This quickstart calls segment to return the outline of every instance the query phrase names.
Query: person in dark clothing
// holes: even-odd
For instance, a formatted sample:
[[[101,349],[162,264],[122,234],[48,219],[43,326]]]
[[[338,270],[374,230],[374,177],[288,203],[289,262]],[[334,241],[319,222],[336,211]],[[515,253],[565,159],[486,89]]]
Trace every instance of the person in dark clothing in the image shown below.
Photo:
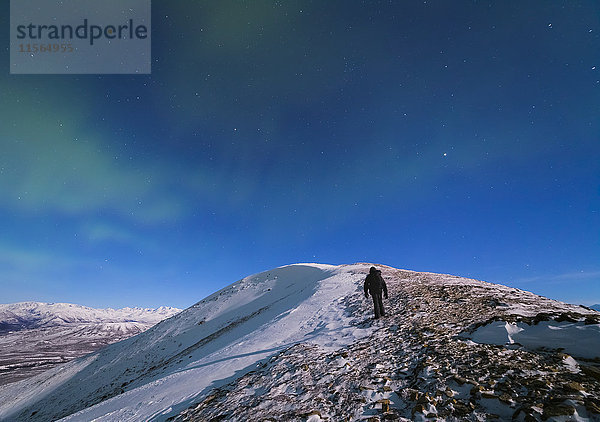
[[[371,267],[370,271],[365,280],[364,285],[364,289],[365,297],[368,297],[370,292],[373,299],[374,307],[375,319],[377,319],[381,316],[385,316],[385,313],[382,300],[382,293],[387,300],[388,298],[388,293],[386,284],[381,275],[381,271],[376,269],[375,267]]]

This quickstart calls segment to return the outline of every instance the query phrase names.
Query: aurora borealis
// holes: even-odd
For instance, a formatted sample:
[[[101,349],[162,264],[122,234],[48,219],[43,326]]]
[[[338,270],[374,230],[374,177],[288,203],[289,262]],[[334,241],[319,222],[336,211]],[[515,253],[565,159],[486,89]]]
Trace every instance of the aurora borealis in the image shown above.
[[[371,1],[152,1],[152,75],[9,75],[8,34],[0,33],[3,44],[0,86],[0,303],[23,301],[73,302],[93,306],[188,306],[242,276],[293,262],[351,263],[365,260],[407,269],[447,273],[506,284],[565,301],[588,304],[600,303],[600,4],[594,1]],[[3,4],[0,20],[7,28],[9,16],[7,2]]]

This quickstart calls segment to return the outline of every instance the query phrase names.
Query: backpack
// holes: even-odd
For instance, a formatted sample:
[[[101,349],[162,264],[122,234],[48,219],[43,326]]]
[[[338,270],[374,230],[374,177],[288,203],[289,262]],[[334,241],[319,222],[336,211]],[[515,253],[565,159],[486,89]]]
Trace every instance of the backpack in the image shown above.
[[[377,292],[377,293],[381,292],[383,283],[383,280],[380,274],[376,273],[377,274],[369,274],[369,290],[372,292]]]

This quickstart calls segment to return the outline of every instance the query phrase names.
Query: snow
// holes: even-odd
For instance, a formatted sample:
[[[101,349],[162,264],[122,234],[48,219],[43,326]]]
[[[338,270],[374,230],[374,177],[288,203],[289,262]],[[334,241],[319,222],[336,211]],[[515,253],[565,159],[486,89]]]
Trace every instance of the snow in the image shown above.
[[[98,421],[115,421],[162,420],[184,409],[193,399],[207,391],[255,368],[258,362],[298,342],[312,343],[333,350],[368,335],[369,329],[358,328],[349,323],[351,316],[346,313],[341,303],[347,295],[360,291],[365,272],[364,266],[337,267],[319,264],[297,264],[276,269],[246,278],[208,297],[190,308],[137,336],[110,346],[89,357],[72,362],[31,379],[0,388],[0,419],[9,417],[32,405],[50,415],[63,413],[65,421],[93,420]],[[99,401],[98,395],[116,394],[110,384],[123,385],[127,391],[87,408],[81,403]],[[68,417],[69,409],[81,410]]]
[[[576,360],[572,357],[567,355],[563,360],[563,365],[568,368],[568,370],[572,373],[580,373],[581,371],[579,365]]]
[[[63,421],[164,421],[207,402],[212,410],[221,399],[225,410],[241,411],[240,396],[253,412],[276,402],[280,412],[302,410],[303,420],[333,420],[339,401],[359,395],[361,399],[346,402],[360,418],[377,417],[383,410],[383,400],[403,415],[413,420],[461,407],[468,410],[471,399],[478,401],[478,411],[509,418],[522,397],[505,382],[511,400],[501,402],[499,385],[510,375],[525,383],[558,369],[572,377],[590,369],[570,356],[553,353],[557,363],[551,365],[550,353],[531,354],[520,347],[562,348],[576,358],[586,351],[600,351],[598,313],[582,307],[560,303],[518,289],[447,275],[411,272],[382,266],[390,287],[389,315],[384,321],[363,321],[366,310],[372,311],[371,303],[363,297],[362,282],[371,264],[335,266],[320,264],[294,264],[247,277],[219,291],[143,333],[24,381],[0,387],[0,420],[39,421],[59,419]],[[565,314],[578,315],[577,319],[558,322],[550,317]],[[551,316],[532,326],[522,321],[535,321],[542,312]],[[311,406],[324,396],[332,405]],[[584,421],[584,406],[575,406]],[[435,394],[439,390],[445,392],[443,401]],[[511,345],[500,349],[490,344]],[[217,396],[227,390],[232,396]]]
[[[570,322],[542,321],[534,325],[521,322],[513,323],[502,321],[496,321],[490,324],[480,327],[470,336],[473,341],[479,343],[503,345],[507,343],[512,344],[517,343],[525,347],[533,349],[562,349],[573,356],[592,359],[600,356],[600,324],[586,324],[582,322]]]

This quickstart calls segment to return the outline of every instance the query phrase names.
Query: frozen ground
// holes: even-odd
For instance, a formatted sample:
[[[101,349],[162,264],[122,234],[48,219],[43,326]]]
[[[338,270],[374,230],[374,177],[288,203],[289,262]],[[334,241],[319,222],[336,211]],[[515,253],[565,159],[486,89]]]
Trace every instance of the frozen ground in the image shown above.
[[[512,288],[450,276],[382,268],[390,290],[390,300],[386,302],[390,316],[380,321],[371,321],[371,303],[362,294],[362,282],[370,264],[335,266],[307,264],[283,267],[246,278],[214,294],[190,308],[139,335],[29,379],[0,388],[0,420],[43,421],[64,417],[64,421],[217,420],[372,420],[500,420],[598,420],[600,387],[599,359],[573,356],[557,351],[554,344],[543,344],[544,350],[509,341],[508,332],[516,336],[515,329],[505,330],[501,344],[484,344],[478,333],[502,321],[516,327],[570,323],[576,326],[598,326],[600,314],[578,306],[564,304]],[[595,338],[599,333],[592,329],[585,334]],[[499,339],[495,331],[488,338]]]

